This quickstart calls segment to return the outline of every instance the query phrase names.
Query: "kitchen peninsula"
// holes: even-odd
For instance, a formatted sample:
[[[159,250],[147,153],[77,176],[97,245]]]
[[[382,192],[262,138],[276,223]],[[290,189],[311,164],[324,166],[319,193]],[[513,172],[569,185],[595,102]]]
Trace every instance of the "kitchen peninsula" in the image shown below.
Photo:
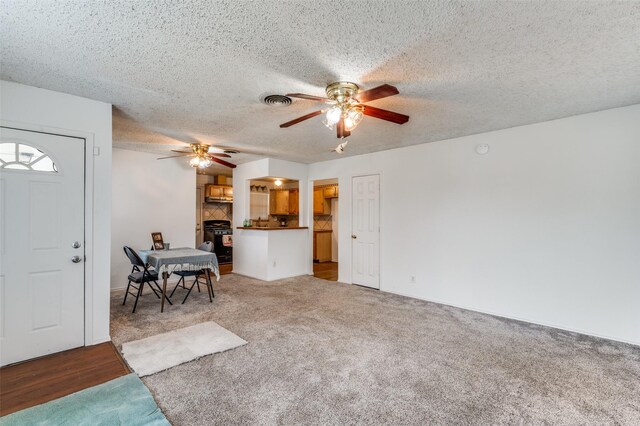
[[[312,187],[299,183],[308,182],[307,170],[298,164],[282,160],[266,159],[240,165],[234,171],[234,206],[233,210],[234,242],[234,273],[268,281],[312,273],[311,250],[312,235],[310,209]]]

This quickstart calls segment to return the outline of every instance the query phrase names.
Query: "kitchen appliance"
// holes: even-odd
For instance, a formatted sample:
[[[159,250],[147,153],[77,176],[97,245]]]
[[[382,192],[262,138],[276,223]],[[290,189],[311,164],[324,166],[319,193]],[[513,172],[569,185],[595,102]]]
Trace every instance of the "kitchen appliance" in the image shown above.
[[[204,241],[212,241],[214,245],[214,251],[217,257],[219,264],[228,264],[232,263],[232,254],[233,248],[224,244],[222,241],[230,239],[233,233],[232,231],[231,222],[227,220],[208,220],[203,222],[204,224]]]

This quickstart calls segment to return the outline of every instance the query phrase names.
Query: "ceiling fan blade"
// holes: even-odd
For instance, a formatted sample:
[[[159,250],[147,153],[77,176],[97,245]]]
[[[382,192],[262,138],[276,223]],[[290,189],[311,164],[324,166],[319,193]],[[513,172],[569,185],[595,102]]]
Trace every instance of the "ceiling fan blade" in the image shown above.
[[[339,121],[336,125],[337,133],[337,138],[341,139],[342,138],[346,138],[344,137],[350,136],[351,132],[346,130],[345,127],[344,123],[344,119],[342,116]]]
[[[215,157],[210,157],[211,160],[227,167],[232,168],[236,168],[236,165],[220,159]]]
[[[227,158],[231,158],[231,156],[227,154],[223,153],[209,153],[206,155],[217,157]]]
[[[386,110],[364,105],[363,113],[368,116],[396,123],[401,125],[409,121],[409,116]]]
[[[179,155],[169,156],[157,158],[158,160],[163,159],[175,158],[182,157],[194,156],[197,154],[189,153],[185,153],[181,155]]]
[[[293,93],[289,94],[286,94],[286,96],[315,101],[324,102],[328,102],[331,100],[330,99],[323,97],[321,97],[310,95],[299,93]]]
[[[385,84],[374,88],[357,94],[355,97],[360,103],[364,103],[394,95],[399,94],[398,88],[387,84]]]
[[[320,110],[318,110],[288,122],[284,123],[279,126],[282,128],[286,128],[303,121],[314,117],[321,114],[323,112]]]
[[[171,150],[171,152],[180,153],[193,153],[193,151],[187,151],[175,150]]]

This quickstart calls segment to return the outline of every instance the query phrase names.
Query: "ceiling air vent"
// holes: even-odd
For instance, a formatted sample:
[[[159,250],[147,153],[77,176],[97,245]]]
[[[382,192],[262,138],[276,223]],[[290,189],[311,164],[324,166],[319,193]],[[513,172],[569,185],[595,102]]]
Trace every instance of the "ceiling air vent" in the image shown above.
[[[265,105],[280,106],[288,106],[292,104],[292,99],[283,95],[272,94],[268,95],[261,96],[261,100]]]

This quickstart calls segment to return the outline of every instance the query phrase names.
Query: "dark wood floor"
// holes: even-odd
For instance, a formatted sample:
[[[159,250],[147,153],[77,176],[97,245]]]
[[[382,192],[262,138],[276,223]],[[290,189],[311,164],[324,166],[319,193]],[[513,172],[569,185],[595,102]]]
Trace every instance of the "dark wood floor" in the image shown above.
[[[324,262],[320,263],[313,263],[314,275],[315,277],[327,280],[334,281],[338,280],[338,262]]]
[[[232,272],[233,266],[232,264],[220,264],[219,267],[219,271],[220,275],[230,274]]]
[[[111,342],[74,349],[13,365],[0,368],[0,416],[44,403],[111,380],[129,373],[130,371]]]
[[[56,399],[105,382],[130,373],[130,371],[111,342],[106,342],[98,345],[78,348],[9,366],[0,368],[0,416],[2,416]],[[314,274],[320,278],[332,280],[337,280],[337,263],[328,262],[320,264],[314,264]],[[220,275],[232,273],[232,264],[220,265]]]

